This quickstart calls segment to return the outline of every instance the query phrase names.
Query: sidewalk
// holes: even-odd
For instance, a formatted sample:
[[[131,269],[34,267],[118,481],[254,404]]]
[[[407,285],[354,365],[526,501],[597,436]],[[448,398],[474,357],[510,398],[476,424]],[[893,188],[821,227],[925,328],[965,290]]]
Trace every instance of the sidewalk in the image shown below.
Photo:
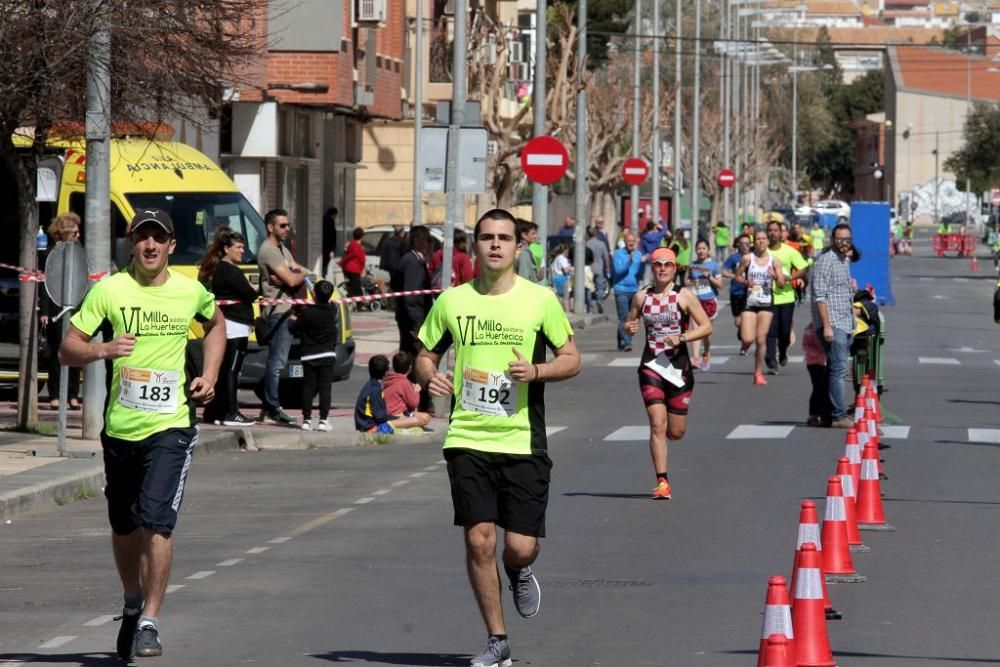
[[[0,405],[0,430],[0,449],[0,525],[31,511],[55,504],[60,505],[77,497],[97,495],[103,492],[104,476],[100,442],[86,439],[81,438],[81,412],[68,411],[67,420],[66,457],[59,457],[57,436],[13,431],[17,405],[8,404]],[[283,449],[289,450],[334,447],[402,445],[409,443],[442,442],[447,428],[447,418],[434,418],[424,433],[413,429],[390,436],[359,433],[354,428],[352,408],[331,409],[330,420],[332,430],[323,434],[272,424],[260,424],[247,428],[232,428],[201,424],[196,457],[215,453]],[[361,312],[352,315],[352,328],[357,347],[355,365],[365,367],[371,355],[392,353],[397,349],[398,335],[392,311],[375,313]],[[574,330],[579,331],[609,320],[609,315],[569,316]],[[39,418],[44,428],[54,432],[58,414],[40,400]]]

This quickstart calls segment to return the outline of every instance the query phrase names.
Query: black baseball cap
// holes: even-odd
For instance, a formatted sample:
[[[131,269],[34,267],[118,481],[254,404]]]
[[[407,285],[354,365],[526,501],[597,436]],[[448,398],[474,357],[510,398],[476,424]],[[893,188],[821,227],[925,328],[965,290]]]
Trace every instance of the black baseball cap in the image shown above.
[[[172,236],[174,235],[174,228],[173,223],[169,215],[163,210],[156,208],[150,208],[137,211],[129,226],[129,232],[135,231],[139,226],[149,223],[154,223]]]

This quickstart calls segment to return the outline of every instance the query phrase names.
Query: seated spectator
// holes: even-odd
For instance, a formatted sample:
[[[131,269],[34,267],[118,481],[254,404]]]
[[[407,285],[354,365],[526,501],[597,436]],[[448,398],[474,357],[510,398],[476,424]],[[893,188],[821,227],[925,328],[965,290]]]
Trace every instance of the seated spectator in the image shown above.
[[[386,405],[383,383],[389,368],[389,359],[384,355],[374,355],[368,362],[370,380],[360,390],[356,403],[354,416],[356,428],[360,432],[392,433],[396,430],[424,426],[429,420],[427,413],[416,413],[423,416],[401,416],[390,414]]]
[[[415,417],[422,420],[421,427],[429,421],[430,415],[424,412],[418,412],[420,397],[420,387],[407,376],[411,373],[413,365],[413,358],[407,351],[398,351],[392,360],[392,372],[387,375],[384,381],[384,387],[383,394],[388,413],[397,417]]]

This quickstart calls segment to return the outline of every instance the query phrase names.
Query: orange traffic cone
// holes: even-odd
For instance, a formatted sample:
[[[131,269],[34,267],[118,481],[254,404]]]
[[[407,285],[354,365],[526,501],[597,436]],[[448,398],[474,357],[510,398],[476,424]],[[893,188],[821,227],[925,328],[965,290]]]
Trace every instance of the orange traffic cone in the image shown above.
[[[859,530],[895,530],[886,521],[882,504],[878,470],[878,450],[876,444],[869,442],[863,450],[861,476],[857,494],[856,513]]]
[[[856,506],[855,487],[852,476],[848,457],[841,457],[838,461],[837,474],[841,479],[843,491],[849,550],[853,552],[869,552],[870,548],[863,544],[857,524],[856,517]]]
[[[766,656],[769,638],[777,634],[783,636],[791,655],[794,656],[794,635],[791,616],[791,605],[784,575],[776,575],[769,578],[765,604],[761,641],[759,650],[758,667],[764,667],[767,663]],[[794,665],[794,661],[790,664]]]
[[[802,545],[806,543],[811,543],[815,545],[817,552],[822,552],[819,520],[815,502],[810,500],[803,500],[801,505],[796,550],[789,589],[790,593],[794,592]],[[825,578],[821,579],[825,615],[828,620],[838,620],[843,617],[841,613],[832,607],[828,593]]]
[[[855,402],[854,413],[854,417],[855,422],[856,422],[862,419],[864,414],[864,410],[866,406],[866,397],[860,393],[856,397]]]
[[[857,489],[860,482],[861,458],[861,448],[859,442],[859,434],[856,428],[849,428],[845,438],[845,456],[849,461],[850,472],[853,483],[853,488]]]
[[[796,659],[793,642],[787,639],[784,635],[779,633],[770,635],[766,640],[766,645],[758,662],[758,667],[796,667]]]
[[[796,582],[792,603],[792,621],[796,636],[796,665],[806,667],[836,667],[830,647],[822,601],[822,580],[821,559],[814,543],[807,543],[802,546],[796,576]]]
[[[825,514],[821,536],[823,545],[822,554],[822,566],[828,583],[857,583],[868,581],[865,577],[858,575],[853,564],[849,549],[845,502],[840,477],[835,475],[828,478]]]
[[[972,255],[971,266],[971,271],[973,272],[977,272],[978,270],[978,265],[977,258],[975,254]]]

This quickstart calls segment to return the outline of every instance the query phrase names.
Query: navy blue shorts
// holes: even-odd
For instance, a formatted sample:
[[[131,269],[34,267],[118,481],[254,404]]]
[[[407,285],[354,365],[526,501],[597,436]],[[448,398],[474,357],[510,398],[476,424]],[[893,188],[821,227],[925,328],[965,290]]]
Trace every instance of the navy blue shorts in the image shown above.
[[[108,515],[113,532],[120,535],[130,534],[138,527],[143,527],[165,536],[170,536],[176,524],[194,448],[197,444],[198,430],[197,426],[183,429],[170,429],[150,436],[140,441],[126,441],[101,433],[106,479],[105,493],[108,503]]]

